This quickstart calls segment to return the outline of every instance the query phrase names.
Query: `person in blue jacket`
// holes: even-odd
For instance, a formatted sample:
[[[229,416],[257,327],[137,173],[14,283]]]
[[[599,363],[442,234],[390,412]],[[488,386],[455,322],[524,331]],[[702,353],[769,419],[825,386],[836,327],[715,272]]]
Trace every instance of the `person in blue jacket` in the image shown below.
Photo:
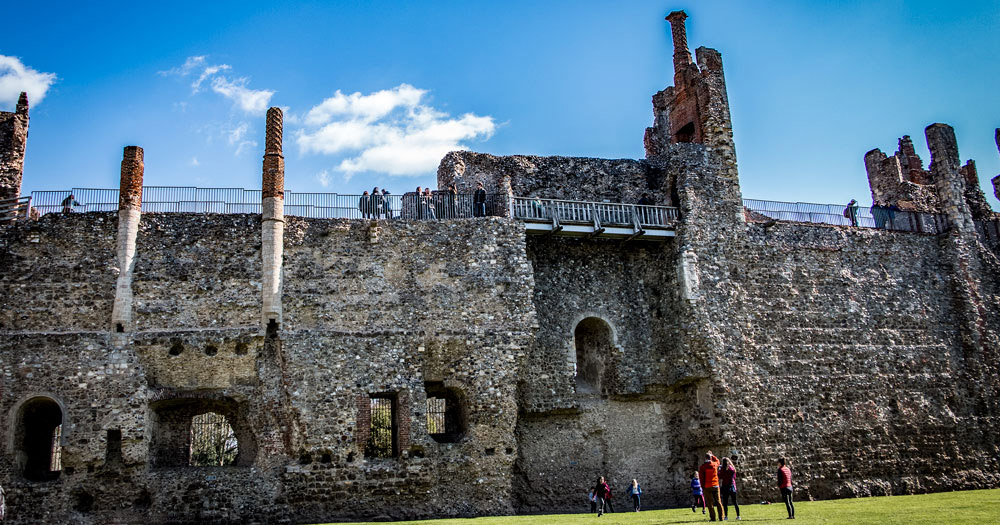
[[[640,512],[640,497],[642,493],[641,487],[635,478],[633,479],[631,484],[628,490],[628,492],[632,499],[635,512]]]

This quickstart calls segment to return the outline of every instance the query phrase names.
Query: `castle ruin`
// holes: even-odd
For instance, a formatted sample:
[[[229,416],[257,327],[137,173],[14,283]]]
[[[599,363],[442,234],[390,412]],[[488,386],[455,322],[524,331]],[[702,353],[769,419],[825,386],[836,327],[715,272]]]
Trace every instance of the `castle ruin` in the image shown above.
[[[682,11],[668,15],[673,37],[674,85],[653,95],[653,126],[645,130],[645,160],[447,154],[438,168],[438,184],[471,194],[477,183],[510,201],[488,217],[444,220],[307,218],[291,213],[284,187],[281,110],[268,110],[260,198],[251,213],[160,213],[143,202],[144,150],[124,148],[117,212],[52,213],[0,227],[0,484],[7,490],[11,523],[305,523],[367,518],[420,518],[585,510],[584,493],[600,474],[620,492],[633,477],[642,482],[647,507],[687,503],[689,476],[706,450],[737,458],[742,498],[772,500],[776,457],[790,457],[800,498],[832,498],[996,487],[999,482],[1000,259],[995,216],[984,199],[973,163],[961,164],[953,129],[941,123],[928,126],[929,170],[904,136],[894,156],[875,150],[864,156],[874,199],[911,214],[913,228],[871,228],[778,219],[746,208],[741,194],[721,54],[705,47],[689,53]],[[0,116],[0,199],[19,196],[27,126],[27,99]],[[524,220],[514,200],[589,203],[593,225]],[[632,231],[593,209],[635,202],[645,192],[664,206],[632,210]],[[671,219],[656,237],[643,215],[655,212]]]

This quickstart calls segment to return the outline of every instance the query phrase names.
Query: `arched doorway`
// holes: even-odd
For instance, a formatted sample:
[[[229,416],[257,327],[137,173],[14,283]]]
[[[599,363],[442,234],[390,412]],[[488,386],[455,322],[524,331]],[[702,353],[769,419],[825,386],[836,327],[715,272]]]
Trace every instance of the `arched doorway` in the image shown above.
[[[32,481],[47,481],[57,479],[61,472],[61,449],[63,414],[60,405],[49,397],[35,397],[24,402],[19,411],[15,437],[16,454],[19,467],[23,466],[22,472],[25,478]]]
[[[605,365],[607,357],[611,355],[614,345],[612,331],[610,325],[602,319],[595,317],[588,317],[579,322],[574,331],[574,338],[576,353],[576,384],[577,392],[583,394],[601,394],[605,377]]]

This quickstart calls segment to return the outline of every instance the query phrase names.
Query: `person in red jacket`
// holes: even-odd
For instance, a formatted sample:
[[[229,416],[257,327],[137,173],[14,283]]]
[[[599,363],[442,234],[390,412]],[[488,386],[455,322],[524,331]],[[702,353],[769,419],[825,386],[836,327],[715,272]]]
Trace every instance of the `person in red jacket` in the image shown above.
[[[710,451],[706,453],[704,462],[699,468],[699,475],[705,498],[709,511],[710,521],[716,521],[716,508],[718,511],[719,521],[725,520],[725,512],[721,504],[720,487],[718,475],[718,468],[720,463],[717,457]]]
[[[794,506],[792,500],[792,494],[793,492],[791,480],[791,473],[785,458],[780,458],[778,461],[779,468],[777,472],[777,484],[780,491],[788,513],[788,519],[795,519],[794,513]]]

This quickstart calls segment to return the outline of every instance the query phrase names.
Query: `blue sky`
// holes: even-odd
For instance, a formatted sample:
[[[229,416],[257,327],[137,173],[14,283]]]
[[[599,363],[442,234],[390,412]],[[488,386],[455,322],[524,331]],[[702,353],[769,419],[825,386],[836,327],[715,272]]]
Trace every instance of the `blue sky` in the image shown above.
[[[285,107],[286,189],[356,193],[375,185],[397,192],[433,184],[438,153],[457,147],[492,153],[642,158],[642,133],[651,121],[651,94],[672,83],[671,48],[666,12],[686,9],[690,47],[711,46],[723,53],[744,197],[819,202],[870,201],[862,157],[872,147],[894,152],[898,137],[909,133],[927,163],[922,129],[933,121],[954,125],[963,159],[975,158],[986,194],[998,210],[989,181],[1000,169],[992,130],[1000,125],[1000,67],[1000,7],[996,2],[844,1],[840,2],[644,1],[612,2],[511,0],[503,2],[229,2],[167,3],[133,2],[92,7],[80,3],[22,2],[4,6],[5,20],[16,20],[0,36],[0,108],[12,109],[18,81],[45,96],[33,102],[23,191],[77,187],[117,187],[122,146],[135,144],[145,148],[146,184],[259,187],[265,107]]]

